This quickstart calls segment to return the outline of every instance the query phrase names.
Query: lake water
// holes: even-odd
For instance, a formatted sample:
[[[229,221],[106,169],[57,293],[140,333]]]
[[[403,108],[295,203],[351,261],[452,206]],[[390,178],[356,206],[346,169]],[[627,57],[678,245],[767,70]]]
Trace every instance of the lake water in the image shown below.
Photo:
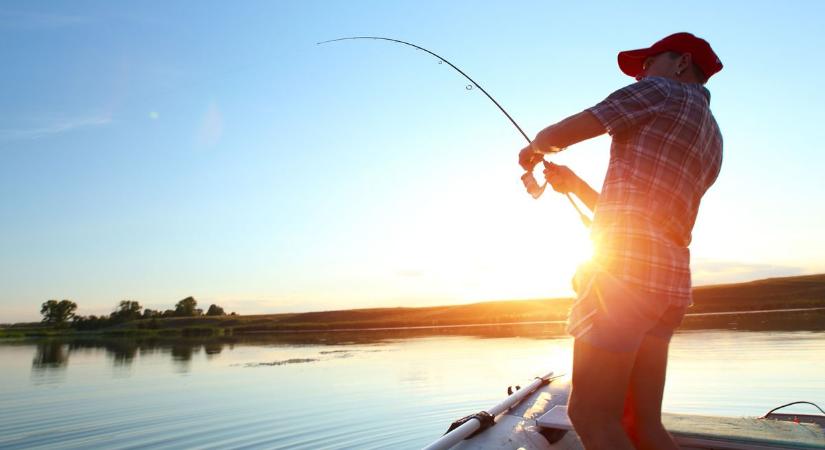
[[[540,326],[462,330],[304,334],[237,338],[203,341],[20,341],[0,343],[0,448],[287,448],[418,449],[441,435],[453,419],[490,407],[506,396],[507,385],[526,384],[534,377],[550,370],[570,373],[572,341],[543,332]],[[673,339],[664,409],[671,412],[758,416],[777,405],[796,400],[809,400],[825,406],[825,331],[750,331],[718,330],[679,332]],[[794,411],[811,413],[813,409],[799,408]]]

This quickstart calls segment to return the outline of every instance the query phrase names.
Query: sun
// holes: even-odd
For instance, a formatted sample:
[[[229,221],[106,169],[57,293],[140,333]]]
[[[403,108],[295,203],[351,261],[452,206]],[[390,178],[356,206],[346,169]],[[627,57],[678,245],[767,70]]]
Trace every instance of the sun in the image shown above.
[[[471,194],[456,188],[418,211],[414,221],[396,230],[398,238],[387,251],[384,262],[395,268],[395,273],[414,273],[422,275],[404,280],[405,288],[427,293],[449,300],[463,302],[572,296],[571,279],[578,265],[588,260],[592,252],[588,231],[570,211],[566,200],[552,191],[545,193],[546,198],[535,201],[522,192],[498,191],[491,189]]]

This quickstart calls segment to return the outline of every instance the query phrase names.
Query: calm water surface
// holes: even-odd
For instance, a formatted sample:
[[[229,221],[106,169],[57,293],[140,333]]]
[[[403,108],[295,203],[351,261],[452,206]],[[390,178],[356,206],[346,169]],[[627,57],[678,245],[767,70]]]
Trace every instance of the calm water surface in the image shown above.
[[[547,371],[570,372],[572,340],[544,335],[541,330],[513,327],[444,332],[451,334],[401,333],[339,333],[246,338],[218,341],[95,341],[7,342],[0,344],[0,448],[295,448],[412,449],[422,447],[439,436],[453,419],[491,406],[505,396],[507,385],[526,384],[531,378]],[[825,331],[685,331],[674,336],[664,407],[666,411],[723,415],[761,415],[774,406],[794,400],[810,400],[825,406]]]

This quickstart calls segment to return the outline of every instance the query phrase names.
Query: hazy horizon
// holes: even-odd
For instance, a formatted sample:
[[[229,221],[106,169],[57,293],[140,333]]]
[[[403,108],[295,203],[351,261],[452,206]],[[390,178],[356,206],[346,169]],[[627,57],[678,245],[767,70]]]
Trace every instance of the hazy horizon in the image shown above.
[[[567,296],[553,296],[537,298],[509,298],[487,299],[477,299],[459,302],[441,303],[436,302],[425,304],[408,305],[404,304],[391,305],[387,304],[380,304],[372,306],[363,306],[351,308],[340,308],[298,309],[287,311],[259,311],[242,313],[238,315],[270,315],[294,313],[307,313],[346,310],[381,308],[403,308],[436,307],[500,302],[504,301],[569,300],[575,297],[572,292]],[[753,281],[763,281],[774,278],[787,278],[787,276],[780,276],[736,281],[721,283],[714,283],[695,285],[693,288],[722,286],[733,284],[747,283]],[[117,304],[108,310],[102,309],[98,311],[88,312],[88,308],[84,308],[80,304],[77,315],[107,315],[116,309]],[[174,305],[180,298],[167,304],[161,304],[145,305],[141,303],[142,307],[162,312],[168,309],[174,309]],[[0,322],[0,325],[5,324],[39,321],[39,314],[37,319],[9,322]],[[205,311],[210,303],[198,300],[198,307]],[[237,312],[224,308],[226,314]],[[821,275],[825,274],[805,274],[800,276]]]

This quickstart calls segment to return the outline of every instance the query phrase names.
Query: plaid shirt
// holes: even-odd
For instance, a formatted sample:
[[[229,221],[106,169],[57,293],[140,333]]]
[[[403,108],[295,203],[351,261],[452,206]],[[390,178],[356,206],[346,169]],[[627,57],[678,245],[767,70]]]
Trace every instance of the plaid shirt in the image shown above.
[[[595,209],[591,236],[594,243],[594,262],[618,278],[674,306],[686,306],[692,304],[689,245],[701,198],[718,176],[722,159],[722,135],[709,108],[710,92],[701,85],[685,83],[659,77],[649,77],[619,90],[588,110],[605,126],[612,139],[610,162],[602,190]]]

